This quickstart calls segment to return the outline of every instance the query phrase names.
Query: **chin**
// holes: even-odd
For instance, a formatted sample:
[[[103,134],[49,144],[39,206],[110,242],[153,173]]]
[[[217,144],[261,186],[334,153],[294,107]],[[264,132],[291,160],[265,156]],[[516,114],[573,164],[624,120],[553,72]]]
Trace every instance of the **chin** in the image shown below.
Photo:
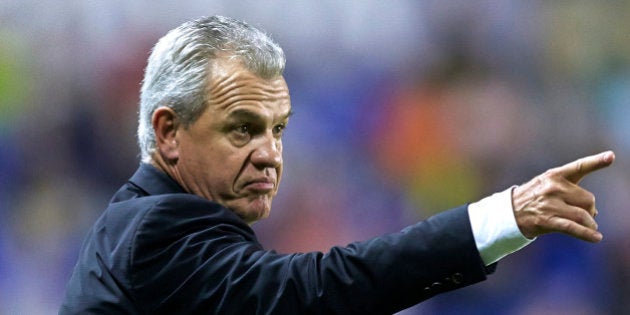
[[[260,220],[268,217],[270,213],[271,207],[270,202],[261,200],[257,200],[252,203],[248,204],[245,208],[238,209],[233,211],[240,217],[248,224],[250,225]]]
[[[249,225],[251,225],[262,219],[266,219],[269,215],[269,211],[265,211],[267,212],[257,212],[255,213],[249,212],[243,215],[238,215]]]

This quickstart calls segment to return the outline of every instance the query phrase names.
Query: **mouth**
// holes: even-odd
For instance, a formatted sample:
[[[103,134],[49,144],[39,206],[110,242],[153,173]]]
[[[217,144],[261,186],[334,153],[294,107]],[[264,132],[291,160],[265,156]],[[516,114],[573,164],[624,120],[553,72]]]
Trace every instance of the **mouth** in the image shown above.
[[[246,190],[248,190],[258,194],[264,194],[269,193],[273,191],[275,187],[275,181],[268,177],[260,177],[262,178],[257,178],[246,182],[243,187]]]

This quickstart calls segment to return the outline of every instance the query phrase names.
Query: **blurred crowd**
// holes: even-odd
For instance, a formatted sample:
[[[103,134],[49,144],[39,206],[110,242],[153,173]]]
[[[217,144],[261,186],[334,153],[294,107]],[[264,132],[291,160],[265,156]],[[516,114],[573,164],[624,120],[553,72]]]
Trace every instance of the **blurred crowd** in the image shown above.
[[[216,14],[232,16],[267,30],[284,47],[287,57],[286,78],[291,91],[294,113],[285,137],[285,175],[270,218],[253,225],[265,247],[282,252],[326,251],[332,247],[394,231],[446,209],[475,200],[525,181],[548,168],[610,148],[617,153],[616,165],[584,179],[583,185],[596,194],[603,241],[595,246],[560,235],[544,235],[530,246],[504,259],[487,282],[433,298],[400,314],[626,314],[630,312],[630,164],[630,1],[401,1],[149,1],[77,1],[5,0],[0,5],[0,314],[55,314],[83,238],[114,192],[128,179],[139,163],[135,134],[140,83],[151,45],[168,30],[191,18]]]

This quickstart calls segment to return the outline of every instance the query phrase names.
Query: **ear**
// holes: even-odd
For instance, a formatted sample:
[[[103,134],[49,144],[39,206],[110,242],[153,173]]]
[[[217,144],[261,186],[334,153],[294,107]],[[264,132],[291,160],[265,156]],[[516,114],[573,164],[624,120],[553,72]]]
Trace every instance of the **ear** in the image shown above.
[[[169,107],[162,106],[155,110],[152,116],[152,124],[155,135],[157,151],[163,160],[168,163],[173,163],[177,161],[179,157],[179,144],[176,136],[180,123],[177,114]]]

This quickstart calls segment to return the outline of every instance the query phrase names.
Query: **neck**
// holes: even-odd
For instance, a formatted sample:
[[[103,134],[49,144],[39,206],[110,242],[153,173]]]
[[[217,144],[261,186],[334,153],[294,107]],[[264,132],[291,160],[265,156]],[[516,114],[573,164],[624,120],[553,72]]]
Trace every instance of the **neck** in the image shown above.
[[[176,169],[175,164],[164,160],[162,156],[158,154],[153,154],[149,162],[152,166],[165,173],[179,184],[186,192],[192,193],[190,189],[184,183],[177,168]]]

